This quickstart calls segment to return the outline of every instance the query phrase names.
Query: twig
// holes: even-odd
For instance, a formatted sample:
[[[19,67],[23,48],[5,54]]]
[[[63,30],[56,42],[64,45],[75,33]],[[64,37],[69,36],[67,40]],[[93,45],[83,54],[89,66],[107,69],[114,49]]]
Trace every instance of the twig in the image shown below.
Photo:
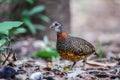
[[[6,52],[8,55],[4,61],[3,61],[2,65],[4,65],[8,59],[11,54],[12,50],[13,49],[9,49],[10,45],[10,38],[8,38],[8,42],[6,50]]]
[[[3,62],[2,65],[4,65],[8,59],[11,54],[12,50],[11,48],[10,50],[7,57],[6,58]]]
[[[17,60],[16,54],[14,50],[13,53],[12,59],[15,61]]]

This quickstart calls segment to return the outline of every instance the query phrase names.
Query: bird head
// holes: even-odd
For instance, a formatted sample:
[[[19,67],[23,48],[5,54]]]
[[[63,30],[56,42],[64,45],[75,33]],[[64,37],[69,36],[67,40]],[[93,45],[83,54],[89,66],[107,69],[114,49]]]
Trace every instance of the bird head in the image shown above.
[[[53,22],[51,26],[50,27],[50,28],[54,28],[57,33],[61,33],[62,31],[62,24],[58,23],[60,22],[54,21],[56,22]]]

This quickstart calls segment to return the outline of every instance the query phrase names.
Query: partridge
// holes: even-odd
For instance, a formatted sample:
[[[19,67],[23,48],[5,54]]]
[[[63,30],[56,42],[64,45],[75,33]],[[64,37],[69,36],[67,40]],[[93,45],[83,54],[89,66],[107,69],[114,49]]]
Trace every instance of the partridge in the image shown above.
[[[73,66],[72,64],[71,69],[73,68],[77,61],[81,60],[85,61],[84,62],[83,66],[85,66],[86,58],[91,55],[93,54],[97,54],[93,45],[87,41],[81,38],[77,37],[73,37],[69,35],[65,32],[64,33],[62,24],[59,23],[55,21],[56,22],[53,22],[51,26],[50,27],[50,28],[54,28],[57,35],[57,40],[56,47],[59,54],[63,59],[68,60],[73,62]]]

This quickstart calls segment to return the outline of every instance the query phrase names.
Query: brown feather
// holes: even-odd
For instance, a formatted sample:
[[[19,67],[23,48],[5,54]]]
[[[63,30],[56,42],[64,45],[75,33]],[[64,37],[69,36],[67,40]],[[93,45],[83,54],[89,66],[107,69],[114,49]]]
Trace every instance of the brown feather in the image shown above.
[[[57,49],[61,57],[65,59],[73,61],[77,61],[88,57],[90,55],[95,53],[95,49],[93,45],[85,40],[77,37],[73,37],[69,36],[65,37],[66,36],[61,35],[62,33],[58,36],[57,37]]]

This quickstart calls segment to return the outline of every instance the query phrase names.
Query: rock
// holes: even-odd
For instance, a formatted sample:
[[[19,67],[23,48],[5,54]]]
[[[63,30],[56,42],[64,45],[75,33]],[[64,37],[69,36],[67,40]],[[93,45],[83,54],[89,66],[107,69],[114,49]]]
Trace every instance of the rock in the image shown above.
[[[32,73],[30,76],[30,80],[43,80],[43,74],[40,72],[34,72],[36,73]]]
[[[8,79],[12,78],[16,77],[14,76],[18,74],[17,73],[15,69],[9,66],[7,66],[3,67],[0,71],[0,78]]]
[[[25,80],[29,77],[25,74],[20,74],[15,76],[16,78],[16,80]]]

